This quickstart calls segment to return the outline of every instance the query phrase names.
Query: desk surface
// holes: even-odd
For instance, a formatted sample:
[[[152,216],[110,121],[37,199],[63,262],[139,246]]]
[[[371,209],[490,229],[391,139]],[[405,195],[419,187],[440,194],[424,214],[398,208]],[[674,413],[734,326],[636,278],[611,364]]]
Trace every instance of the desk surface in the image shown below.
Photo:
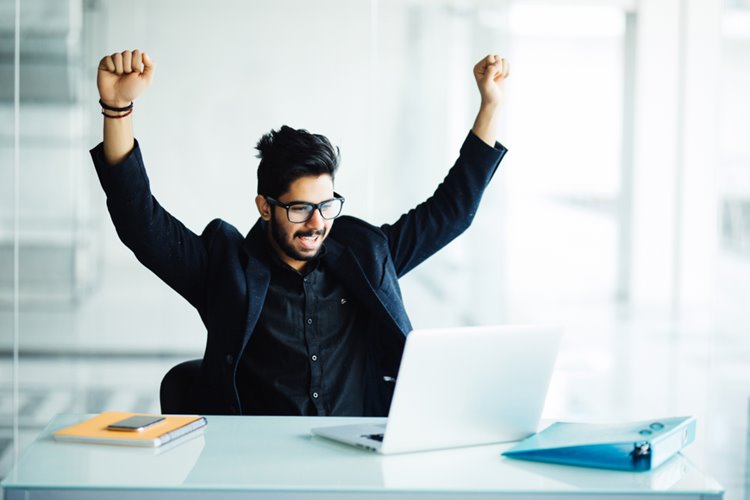
[[[499,456],[509,445],[495,445],[388,456],[384,456],[311,436],[310,427],[381,421],[383,419],[312,417],[249,417],[209,416],[207,428],[189,439],[158,449],[55,442],[50,433],[89,417],[82,415],[60,415],[53,420],[29,448],[3,482],[5,498],[98,498],[104,494],[113,499],[130,497],[137,490],[138,498],[190,498],[210,494],[210,498],[268,498],[277,495],[287,498],[362,498],[388,496],[393,498],[436,497],[443,498],[490,497],[552,498],[563,494],[568,498],[587,498],[638,494],[653,498],[721,498],[724,492],[717,482],[703,474],[684,456],[678,455],[654,471],[643,473],[608,471],[519,461]]]

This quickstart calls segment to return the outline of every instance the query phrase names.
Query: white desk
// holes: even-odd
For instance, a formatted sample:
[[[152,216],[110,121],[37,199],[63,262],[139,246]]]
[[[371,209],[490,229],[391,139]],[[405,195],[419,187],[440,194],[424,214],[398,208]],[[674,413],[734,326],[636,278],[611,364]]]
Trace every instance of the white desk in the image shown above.
[[[723,492],[719,484],[696,469],[688,459],[679,455],[654,471],[646,473],[618,472],[526,462],[504,458],[499,455],[509,445],[496,445],[389,456],[383,456],[310,436],[309,428],[316,426],[379,420],[369,419],[305,417],[240,417],[210,416],[204,432],[174,446],[156,450],[113,446],[54,442],[50,432],[85,419],[86,415],[62,415],[55,418],[28,449],[2,484],[6,500],[26,499],[155,498],[201,498],[306,499],[381,498],[410,499],[521,498],[525,499],[618,497],[638,495],[666,500],[722,498]]]

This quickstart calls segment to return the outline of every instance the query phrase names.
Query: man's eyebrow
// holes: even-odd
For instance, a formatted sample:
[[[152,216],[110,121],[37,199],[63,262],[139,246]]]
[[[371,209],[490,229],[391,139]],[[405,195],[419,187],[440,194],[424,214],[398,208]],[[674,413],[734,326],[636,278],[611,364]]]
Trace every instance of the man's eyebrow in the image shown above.
[[[332,197],[334,198],[329,198],[321,201],[317,203],[311,202],[310,201],[296,200],[285,202],[279,200],[279,203],[281,203],[285,205],[302,204],[311,205],[316,205],[321,204],[327,202],[336,200],[338,198]]]

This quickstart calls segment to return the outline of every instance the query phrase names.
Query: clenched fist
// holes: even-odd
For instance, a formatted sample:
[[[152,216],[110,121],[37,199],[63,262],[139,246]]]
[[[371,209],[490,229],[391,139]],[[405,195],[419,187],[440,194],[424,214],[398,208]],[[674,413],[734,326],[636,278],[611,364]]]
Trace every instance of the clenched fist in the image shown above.
[[[509,62],[498,55],[488,55],[475,65],[473,71],[481,96],[482,104],[489,105],[498,106],[502,104],[505,96],[505,81],[509,75]]]
[[[152,82],[154,70],[154,64],[146,53],[137,50],[116,53],[102,58],[98,66],[97,85],[101,100],[106,104],[113,107],[125,107],[137,98]]]

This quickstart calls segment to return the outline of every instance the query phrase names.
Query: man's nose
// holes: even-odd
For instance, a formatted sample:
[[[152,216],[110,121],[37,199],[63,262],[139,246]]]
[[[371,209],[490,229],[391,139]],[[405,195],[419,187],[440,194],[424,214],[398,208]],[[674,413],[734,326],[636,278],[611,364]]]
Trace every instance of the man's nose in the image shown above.
[[[317,229],[322,229],[325,225],[325,220],[322,216],[319,209],[315,209],[312,214],[309,220],[307,221],[306,226]]]

